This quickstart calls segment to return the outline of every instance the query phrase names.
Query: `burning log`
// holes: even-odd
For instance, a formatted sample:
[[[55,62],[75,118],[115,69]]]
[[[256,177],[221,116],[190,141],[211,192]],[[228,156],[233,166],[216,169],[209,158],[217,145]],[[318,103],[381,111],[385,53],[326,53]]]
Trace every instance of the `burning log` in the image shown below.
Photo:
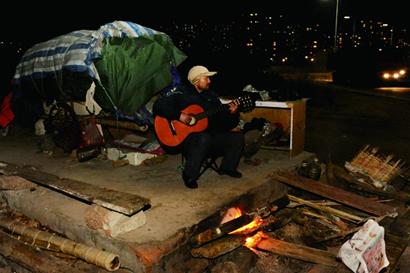
[[[225,237],[218,240],[213,241],[205,245],[198,248],[191,249],[191,255],[198,258],[202,257],[205,258],[212,259],[225,254],[241,246],[245,243],[245,236],[229,235]]]
[[[268,205],[261,208],[255,209],[255,211],[248,213],[243,213],[238,207],[233,207],[227,210],[224,216],[220,222],[219,226],[210,228],[191,237],[190,242],[193,247],[198,247],[206,243],[210,242],[223,236],[227,234],[245,234],[250,233],[254,231],[259,228],[262,224],[262,218],[268,217],[271,213],[276,211],[282,208],[287,206],[289,202],[287,195],[286,195]]]
[[[239,217],[222,224],[218,227],[210,228],[202,232],[191,237],[190,242],[193,247],[197,247],[221,237],[246,225],[253,221],[252,217],[246,214],[239,216]]]
[[[273,219],[268,222],[266,220],[262,226],[262,229],[267,232],[271,232],[284,226],[290,223],[294,218],[297,213],[297,210],[288,208],[287,208],[274,215]]]

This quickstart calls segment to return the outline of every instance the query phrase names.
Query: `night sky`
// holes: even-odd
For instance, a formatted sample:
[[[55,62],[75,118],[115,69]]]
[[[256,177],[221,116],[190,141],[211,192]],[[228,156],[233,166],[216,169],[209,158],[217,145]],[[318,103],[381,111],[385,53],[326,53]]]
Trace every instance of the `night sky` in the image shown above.
[[[97,29],[104,24],[116,20],[127,20],[156,29],[160,25],[169,24],[173,21],[185,22],[193,22],[197,18],[201,18],[210,22],[220,22],[229,21],[236,18],[245,11],[263,11],[267,14],[274,16],[280,14],[285,15],[288,20],[296,23],[305,22],[309,23],[316,22],[332,25],[334,21],[335,6],[336,0],[302,0],[264,1],[260,0],[246,1],[226,1],[222,5],[222,1],[201,1],[179,2],[164,4],[158,1],[149,1],[145,3],[134,1],[131,5],[129,1],[117,1],[129,5],[125,6],[115,5],[116,1],[102,5],[98,5],[85,0],[81,1],[58,1],[48,2],[32,1],[27,3],[14,1],[10,5],[11,20],[6,20],[5,16],[1,16],[3,39],[28,43],[37,43],[74,30],[85,29]],[[410,21],[407,10],[404,5],[404,0],[377,1],[373,0],[340,0],[340,16],[347,15],[363,18],[373,18],[387,21],[403,26],[410,26]]]

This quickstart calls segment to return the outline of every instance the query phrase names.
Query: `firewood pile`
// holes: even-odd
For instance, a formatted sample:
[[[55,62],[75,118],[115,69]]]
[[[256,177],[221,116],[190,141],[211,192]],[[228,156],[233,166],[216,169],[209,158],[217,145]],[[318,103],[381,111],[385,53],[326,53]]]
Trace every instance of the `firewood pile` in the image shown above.
[[[363,176],[363,180],[375,186],[375,187],[385,189],[388,184],[403,171],[405,164],[401,159],[395,159],[393,155],[385,155],[379,152],[379,148],[366,145],[363,149],[359,151],[355,157],[349,162],[345,162],[345,168],[349,171],[356,174]]]
[[[394,219],[397,215],[396,208],[385,204],[386,199],[374,197],[369,198],[328,184],[324,179],[328,176],[323,174],[323,179],[318,181],[288,172],[276,172],[271,175],[272,183],[280,182],[291,187],[284,197],[278,200],[276,204],[272,203],[263,208],[258,208],[252,211],[243,211],[238,207],[227,208],[222,215],[220,222],[216,225],[198,233],[191,237],[191,255],[196,258],[209,259],[206,269],[214,268],[211,272],[223,272],[224,267],[229,259],[229,266],[235,268],[236,272],[253,272],[257,273],[280,272],[309,272],[315,264],[326,266],[330,270],[322,272],[345,272],[346,266],[337,258],[337,253],[340,246],[362,227],[370,219],[379,222],[387,218]],[[244,259],[244,248],[249,250],[246,255],[254,255],[257,259]],[[237,260],[239,255],[231,254],[241,248],[241,260]],[[337,179],[333,172],[336,169],[341,170],[334,164],[331,169],[334,179]],[[398,258],[389,257],[393,265]],[[246,266],[244,260],[250,262]],[[350,175],[345,171],[344,175]]]

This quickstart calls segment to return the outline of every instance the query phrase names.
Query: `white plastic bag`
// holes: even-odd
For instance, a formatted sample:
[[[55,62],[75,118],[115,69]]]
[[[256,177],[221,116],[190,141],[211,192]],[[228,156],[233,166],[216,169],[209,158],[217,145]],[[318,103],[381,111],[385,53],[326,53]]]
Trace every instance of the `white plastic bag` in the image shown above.
[[[359,273],[377,273],[389,265],[386,255],[385,249],[384,232],[384,228],[374,221],[370,219],[363,226],[359,231],[354,234],[352,238],[344,243],[340,249],[338,255],[346,266],[354,272]]]

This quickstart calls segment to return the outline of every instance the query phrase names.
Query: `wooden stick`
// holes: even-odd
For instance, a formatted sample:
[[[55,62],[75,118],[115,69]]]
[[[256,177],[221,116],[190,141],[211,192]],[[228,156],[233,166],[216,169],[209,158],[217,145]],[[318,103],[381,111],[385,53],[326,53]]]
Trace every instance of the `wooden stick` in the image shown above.
[[[362,226],[358,226],[358,227],[351,228],[350,230],[347,230],[336,234],[330,235],[316,242],[322,242],[338,238],[344,237],[355,232],[356,232],[362,228]],[[374,221],[379,222],[385,218],[389,215],[385,215],[373,219]]]
[[[333,230],[337,232],[340,232],[341,230],[341,228],[340,228],[331,221],[331,220],[324,216],[313,212],[308,210],[302,210],[302,213],[308,216],[314,217],[319,219],[317,220],[320,220],[320,224],[321,223]]]
[[[338,206],[342,204],[339,204],[339,203],[327,200],[309,200],[309,201],[318,205],[325,206]],[[297,207],[302,205],[304,205],[296,202],[290,202],[287,206],[287,207],[292,208]]]
[[[339,216],[339,217],[352,222],[359,222],[363,221],[364,218],[345,212],[334,208],[322,206],[313,203],[302,199],[295,196],[291,195],[288,194],[289,199],[292,201],[298,202],[316,209],[319,210],[323,211]]]

